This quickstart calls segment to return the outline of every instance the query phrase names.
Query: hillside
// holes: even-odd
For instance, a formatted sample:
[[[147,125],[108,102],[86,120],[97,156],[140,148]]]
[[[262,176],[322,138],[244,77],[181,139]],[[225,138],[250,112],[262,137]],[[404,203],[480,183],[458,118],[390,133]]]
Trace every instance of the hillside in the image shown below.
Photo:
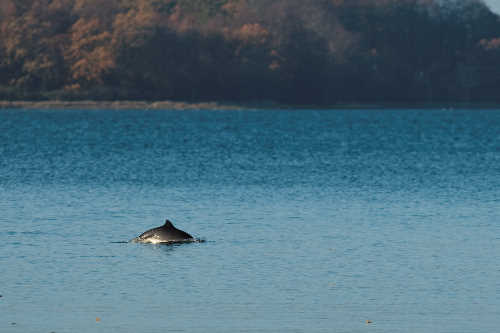
[[[316,104],[392,102],[399,103],[482,102],[500,103],[500,19],[480,0],[158,0],[0,0],[0,99],[9,100],[29,99],[102,100],[159,100],[255,102],[264,101],[292,104]]]

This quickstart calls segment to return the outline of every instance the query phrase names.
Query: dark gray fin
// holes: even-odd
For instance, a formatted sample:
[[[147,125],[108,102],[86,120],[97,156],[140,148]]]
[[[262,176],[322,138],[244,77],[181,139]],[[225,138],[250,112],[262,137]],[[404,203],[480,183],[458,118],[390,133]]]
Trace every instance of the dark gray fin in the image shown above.
[[[171,222],[170,220],[169,222],[168,218],[165,222],[165,223],[163,227],[170,228],[175,228]]]

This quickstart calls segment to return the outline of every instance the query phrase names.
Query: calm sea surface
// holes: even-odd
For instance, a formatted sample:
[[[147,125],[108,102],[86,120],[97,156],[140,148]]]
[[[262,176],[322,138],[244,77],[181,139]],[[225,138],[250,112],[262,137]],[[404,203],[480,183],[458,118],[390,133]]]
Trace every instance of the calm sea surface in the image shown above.
[[[418,332],[496,332],[500,326],[500,110],[451,110],[220,111],[0,110],[0,333],[125,332]],[[147,229],[163,224],[164,218],[206,242],[170,246],[124,243]]]

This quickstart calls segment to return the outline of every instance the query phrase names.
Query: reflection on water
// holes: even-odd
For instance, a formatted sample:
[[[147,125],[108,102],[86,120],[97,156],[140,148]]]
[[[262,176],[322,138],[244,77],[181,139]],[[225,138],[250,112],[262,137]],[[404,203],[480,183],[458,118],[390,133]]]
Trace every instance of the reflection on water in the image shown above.
[[[1,110],[0,115],[0,262],[0,332],[211,332],[490,332],[500,325],[499,266],[500,111],[383,110],[288,111],[49,111]],[[127,241],[167,218],[205,242],[169,245],[134,244]]]

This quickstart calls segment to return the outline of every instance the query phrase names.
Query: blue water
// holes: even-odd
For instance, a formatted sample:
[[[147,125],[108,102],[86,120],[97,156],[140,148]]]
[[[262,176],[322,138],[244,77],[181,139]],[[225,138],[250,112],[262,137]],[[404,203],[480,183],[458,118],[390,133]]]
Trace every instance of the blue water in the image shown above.
[[[8,332],[309,332],[495,332],[500,326],[500,110],[304,110],[220,111],[0,110],[0,311],[0,332]],[[165,219],[206,242],[173,246],[124,243],[149,228],[161,225]]]

